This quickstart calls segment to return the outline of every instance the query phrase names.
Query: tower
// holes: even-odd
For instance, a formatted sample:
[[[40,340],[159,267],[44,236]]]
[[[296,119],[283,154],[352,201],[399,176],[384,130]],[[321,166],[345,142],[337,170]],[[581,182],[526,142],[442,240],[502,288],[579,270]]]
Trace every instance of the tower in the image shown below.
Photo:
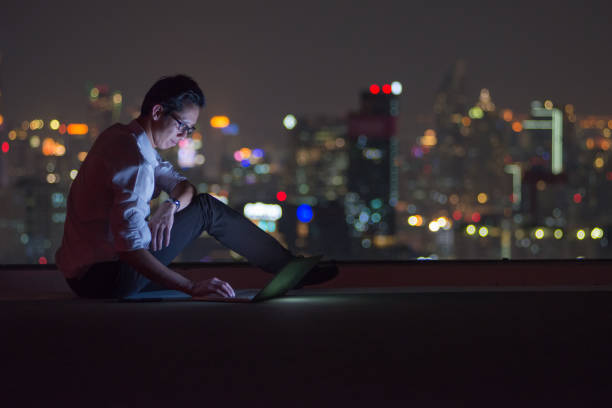
[[[441,141],[449,137],[456,138],[460,138],[458,122],[455,118],[462,117],[467,110],[468,100],[466,94],[466,72],[467,66],[466,62],[462,60],[457,60],[452,67],[443,80],[441,85],[436,94],[434,104],[435,125],[438,132],[438,136]]]
[[[346,140],[346,119],[339,117],[332,117],[323,115],[299,116],[287,115],[282,122],[289,132],[290,142],[290,155],[287,161],[287,170],[283,184],[287,194],[287,198],[283,205],[284,216],[280,225],[290,247],[302,251],[307,251],[312,253],[325,252],[334,257],[344,256],[348,251],[346,239],[347,234],[345,221],[343,201],[347,191],[349,156]],[[313,212],[311,218],[301,213],[309,211]]]
[[[397,154],[397,145],[396,130],[399,111],[399,96],[401,92],[401,84],[396,82],[380,86],[375,84],[360,94],[360,111],[348,115],[348,131],[347,136],[349,148],[348,191],[345,200],[345,210],[351,238],[351,250],[354,256],[360,254],[370,258],[377,256],[372,251],[364,253],[364,249],[375,248],[385,248],[394,245],[395,221],[395,207],[398,197],[398,179],[395,158]]]

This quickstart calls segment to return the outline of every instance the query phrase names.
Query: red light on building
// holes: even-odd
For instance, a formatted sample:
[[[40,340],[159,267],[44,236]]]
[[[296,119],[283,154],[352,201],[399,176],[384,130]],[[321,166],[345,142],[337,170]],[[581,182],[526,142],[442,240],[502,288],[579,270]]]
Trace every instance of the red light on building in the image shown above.
[[[577,193],[573,195],[573,201],[576,203],[581,203],[582,199],[582,198],[581,194]]]
[[[8,153],[8,152],[10,148],[9,143],[5,141],[5,142],[2,143],[2,152],[4,153]]]
[[[48,262],[46,257],[43,256],[38,259],[39,264],[47,264],[47,262]]]
[[[481,220],[481,216],[480,214],[476,212],[477,213],[473,213],[471,218],[473,222],[477,222],[476,223],[480,221]]]
[[[287,194],[283,191],[279,191],[276,196],[277,200],[283,202],[281,201],[285,201],[287,198]]]
[[[608,181],[612,181],[612,172],[607,172],[606,174],[606,178]]]
[[[374,84],[372,84],[369,89],[372,94],[378,94],[380,91],[380,87],[378,85]]]
[[[382,88],[382,92],[385,94],[390,94],[392,90],[391,85],[387,84],[384,84]]]
[[[452,217],[455,221],[459,221],[462,217],[462,215],[461,211],[457,210],[453,212]]]

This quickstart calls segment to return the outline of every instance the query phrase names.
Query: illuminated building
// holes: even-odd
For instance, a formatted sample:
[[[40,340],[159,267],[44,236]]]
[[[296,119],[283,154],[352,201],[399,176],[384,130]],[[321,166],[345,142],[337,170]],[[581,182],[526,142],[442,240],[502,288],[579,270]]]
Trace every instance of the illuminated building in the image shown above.
[[[21,125],[10,130],[10,150],[4,155],[8,166],[8,173],[10,182],[8,199],[4,200],[4,214],[8,214],[9,218],[0,221],[6,229],[3,233],[12,238],[10,243],[16,243],[16,247],[10,255],[21,262],[37,263],[40,256],[52,263],[55,251],[60,243],[65,213],[65,200],[71,181],[71,171],[77,169],[77,155],[68,147],[70,135],[59,133],[59,128],[53,129],[50,124],[38,119],[24,121]]]
[[[343,202],[347,190],[349,159],[348,147],[346,139],[346,120],[342,118],[323,116],[302,116],[286,115],[282,121],[289,137],[289,152],[282,186],[287,196],[286,201],[282,202],[284,215],[279,225],[289,247],[299,252],[308,251],[312,253],[324,252],[333,257],[345,256],[348,251],[346,236],[347,236]],[[309,206],[313,212],[312,219],[307,221],[300,215],[300,206]]]
[[[438,205],[430,205],[429,209],[434,209],[454,219],[455,227],[451,238],[449,232],[442,231],[436,234],[438,253],[441,257],[472,258],[498,258],[507,254],[509,247],[504,247],[510,226],[509,222],[512,212],[513,176],[507,173],[507,166],[513,163],[509,150],[513,135],[507,112],[498,111],[491,97],[490,91],[486,88],[481,90],[477,101],[454,118],[460,136],[442,141],[432,155],[432,172],[435,178],[432,182],[438,197]],[[467,238],[464,232],[465,225],[476,225],[479,233]],[[440,200],[443,196],[448,199]]]
[[[123,98],[121,93],[117,91],[111,92],[109,86],[103,84],[101,85],[94,85],[88,86],[89,92],[89,98],[87,122],[91,128],[89,133],[92,139],[95,139],[100,133],[113,124],[119,121],[123,104]]]
[[[590,239],[580,240],[576,243],[583,247],[584,256],[603,257],[610,258],[609,243],[609,235],[612,231],[612,215],[609,210],[610,203],[612,199],[612,154],[610,150],[612,142],[612,115],[605,116],[581,115],[577,117],[574,112],[574,117],[576,121],[577,145],[575,149],[575,176],[570,172],[570,190],[567,195],[570,202],[570,215],[575,222],[570,223],[574,230],[596,226],[603,228],[605,237],[594,242]],[[580,201],[575,200],[580,194]]]
[[[396,208],[397,216],[397,240],[414,248],[417,252],[433,259],[472,258],[500,258],[503,237],[507,237],[508,221],[512,214],[513,175],[505,173],[506,167],[516,161],[510,153],[514,135],[509,120],[517,115],[507,110],[498,110],[488,89],[482,88],[475,102],[469,103],[465,93],[466,71],[465,63],[460,61],[454,65],[443,81],[435,97],[433,121],[423,130],[414,136],[400,161],[401,177],[401,195]],[[470,236],[465,233],[466,226],[474,224],[475,234]],[[485,228],[488,233],[484,236],[478,235],[479,228]],[[418,225],[414,222],[416,216],[422,220]]]
[[[65,215],[65,200],[71,183],[93,140],[90,134],[90,126],[84,123],[76,124],[67,123],[56,118],[43,118],[32,114],[33,119],[8,123],[5,133],[9,148],[1,159],[5,165],[8,184],[6,191],[8,195],[2,212],[8,217],[0,216],[0,228],[5,236],[12,237],[6,245],[14,262],[38,263],[39,258],[52,263],[54,254],[60,243]]]
[[[347,192],[348,146],[346,144],[346,124],[344,119],[321,116],[313,117],[299,117],[289,130],[290,144],[290,150],[293,160],[288,161],[288,169],[285,182],[289,187],[290,195],[298,204],[307,203],[311,205],[316,205],[341,200]]]
[[[467,65],[465,61],[458,60],[444,78],[435,96],[433,111],[434,109],[435,127],[438,132],[440,141],[447,138],[456,139],[460,139],[459,125],[455,118],[458,114],[462,118],[467,112],[468,99],[466,93],[466,75]]]
[[[536,160],[548,167],[548,171],[555,175],[561,174],[564,169],[564,163],[566,160],[564,152],[564,133],[566,120],[564,120],[565,115],[562,109],[555,107],[551,101],[546,101],[544,105],[539,101],[533,101],[531,105],[530,118],[522,122],[520,127],[522,131],[521,143],[527,146],[530,153],[535,155],[529,158]]]
[[[349,149],[348,192],[345,198],[346,221],[349,225],[349,235],[351,239],[351,255],[369,258],[378,257],[377,250],[394,246],[395,222],[395,208],[398,198],[398,171],[395,161],[397,153],[396,123],[399,112],[399,97],[391,92],[388,84],[381,85],[374,84],[367,90],[362,92],[360,100],[360,111],[348,115],[348,141]]]
[[[519,137],[520,150],[524,152],[519,158],[522,162],[522,187],[519,213],[525,217],[523,224],[543,225],[545,217],[549,217],[555,208],[567,211],[569,202],[564,197],[568,182],[567,164],[568,160],[567,149],[569,139],[564,124],[565,123],[563,110],[553,106],[552,101],[546,101],[544,105],[538,101],[532,101],[529,118],[521,122]]]
[[[580,193],[584,194],[585,212],[582,217],[592,218],[596,215],[603,218],[610,212],[606,210],[612,199],[612,156],[611,148],[612,144],[612,116],[590,116],[579,117],[576,122],[577,144],[575,158],[575,171],[580,174],[580,178],[585,181],[580,186]]]
[[[229,192],[229,204],[237,210],[242,211],[243,206],[249,202],[254,202],[272,203],[276,201],[276,195],[280,187],[282,172],[279,171],[280,167],[273,157],[272,148],[265,148],[241,146],[230,153],[226,153],[223,158],[222,173],[220,179],[216,181],[225,190]]]
[[[0,143],[7,143],[6,147],[10,148],[10,140],[6,137],[8,133],[6,129],[9,127],[8,122],[4,108],[3,97],[2,68],[2,53],[0,50]],[[7,188],[9,184],[8,165],[7,161],[5,157],[4,150],[0,154],[0,187]]]

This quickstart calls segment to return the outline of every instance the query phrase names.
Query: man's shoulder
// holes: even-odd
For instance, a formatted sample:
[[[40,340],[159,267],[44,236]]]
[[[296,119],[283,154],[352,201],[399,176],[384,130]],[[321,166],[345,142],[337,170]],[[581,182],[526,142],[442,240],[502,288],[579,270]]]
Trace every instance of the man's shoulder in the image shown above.
[[[117,138],[125,138],[127,143],[131,140],[135,140],[134,134],[130,129],[128,125],[123,124],[119,123],[116,123],[105,129],[100,135],[99,135],[97,139],[107,140]],[[126,136],[132,136],[131,138]]]
[[[105,130],[97,137],[92,150],[96,150],[96,153],[101,154],[105,157],[105,161],[122,162],[139,162],[143,160],[142,154],[139,147],[137,137],[130,129],[127,125],[116,123]]]
[[[96,139],[96,144],[103,145],[115,149],[138,151],[137,135],[126,125],[117,123],[104,130]]]

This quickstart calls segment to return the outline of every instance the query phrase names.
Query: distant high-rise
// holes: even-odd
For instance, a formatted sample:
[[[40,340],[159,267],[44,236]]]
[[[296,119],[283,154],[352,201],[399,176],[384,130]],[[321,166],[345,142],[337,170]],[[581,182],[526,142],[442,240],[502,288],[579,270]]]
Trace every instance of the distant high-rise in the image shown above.
[[[94,139],[103,131],[111,125],[119,120],[123,104],[123,97],[121,93],[117,91],[111,92],[108,85],[96,85],[94,86],[88,86],[89,98],[88,113],[87,122],[90,128],[89,135]]]
[[[435,96],[434,105],[435,125],[438,132],[438,137],[441,141],[448,137],[460,137],[458,124],[456,119],[458,115],[462,116],[467,112],[468,100],[466,93],[466,74],[467,64],[464,60],[459,60],[453,64],[451,69],[444,78]]]
[[[512,137],[512,130],[509,122],[512,115],[511,111],[498,112],[488,89],[482,88],[477,101],[464,105],[462,111],[452,112],[448,118],[453,124],[437,129],[438,141],[431,142],[435,147],[430,155],[431,171],[432,176],[429,195],[437,201],[428,205],[421,203],[420,207],[427,216],[435,218],[441,215],[451,218],[455,226],[454,230],[441,231],[436,234],[438,255],[473,258],[500,256],[500,247],[508,248],[508,232],[506,227],[500,235],[496,232],[489,237],[490,245],[482,246],[482,241],[465,239],[465,226],[471,224],[477,225],[482,234],[488,234],[488,229],[493,226],[506,225],[507,218],[511,217],[512,193],[512,177],[505,172],[505,165],[510,163],[511,158],[508,154],[508,144]],[[508,250],[504,249],[502,253],[506,255]]]
[[[298,250],[312,252],[323,252],[336,257],[345,255],[348,251],[346,237],[347,236],[343,202],[348,189],[349,148],[346,139],[346,118],[323,116],[299,116],[287,115],[284,120],[284,125],[289,131],[289,156],[284,184],[288,199],[283,203],[284,213],[280,226],[289,246]],[[307,220],[297,214],[300,205],[308,206],[312,209],[313,215],[311,220]]]
[[[345,199],[346,219],[349,225],[353,255],[362,254],[366,257],[376,257],[374,253],[368,255],[367,248],[384,248],[394,245],[395,221],[395,207],[398,197],[396,157],[397,153],[396,123],[399,112],[399,92],[393,92],[391,85],[386,84],[381,87],[377,85],[373,85],[361,94],[361,104],[359,112],[351,113],[348,118],[349,165],[348,176],[348,193]]]
[[[346,125],[345,118],[321,116],[303,117],[295,118],[295,125],[290,128],[290,151],[293,157],[288,163],[288,168],[286,184],[291,188],[290,197],[294,197],[297,202],[315,205],[343,199],[347,191],[348,147],[346,143]]]
[[[0,52],[0,115],[4,115],[3,96],[3,84],[2,77],[3,79],[2,72],[2,66],[3,55],[1,51]],[[2,127],[2,123],[0,123],[0,128]]]
[[[6,133],[5,128],[6,130],[7,125],[5,122],[6,120],[3,102],[2,63],[3,54],[0,50],[0,140],[4,143],[4,137],[3,137]],[[0,187],[5,188],[9,185],[8,170],[6,160],[0,155]]]

